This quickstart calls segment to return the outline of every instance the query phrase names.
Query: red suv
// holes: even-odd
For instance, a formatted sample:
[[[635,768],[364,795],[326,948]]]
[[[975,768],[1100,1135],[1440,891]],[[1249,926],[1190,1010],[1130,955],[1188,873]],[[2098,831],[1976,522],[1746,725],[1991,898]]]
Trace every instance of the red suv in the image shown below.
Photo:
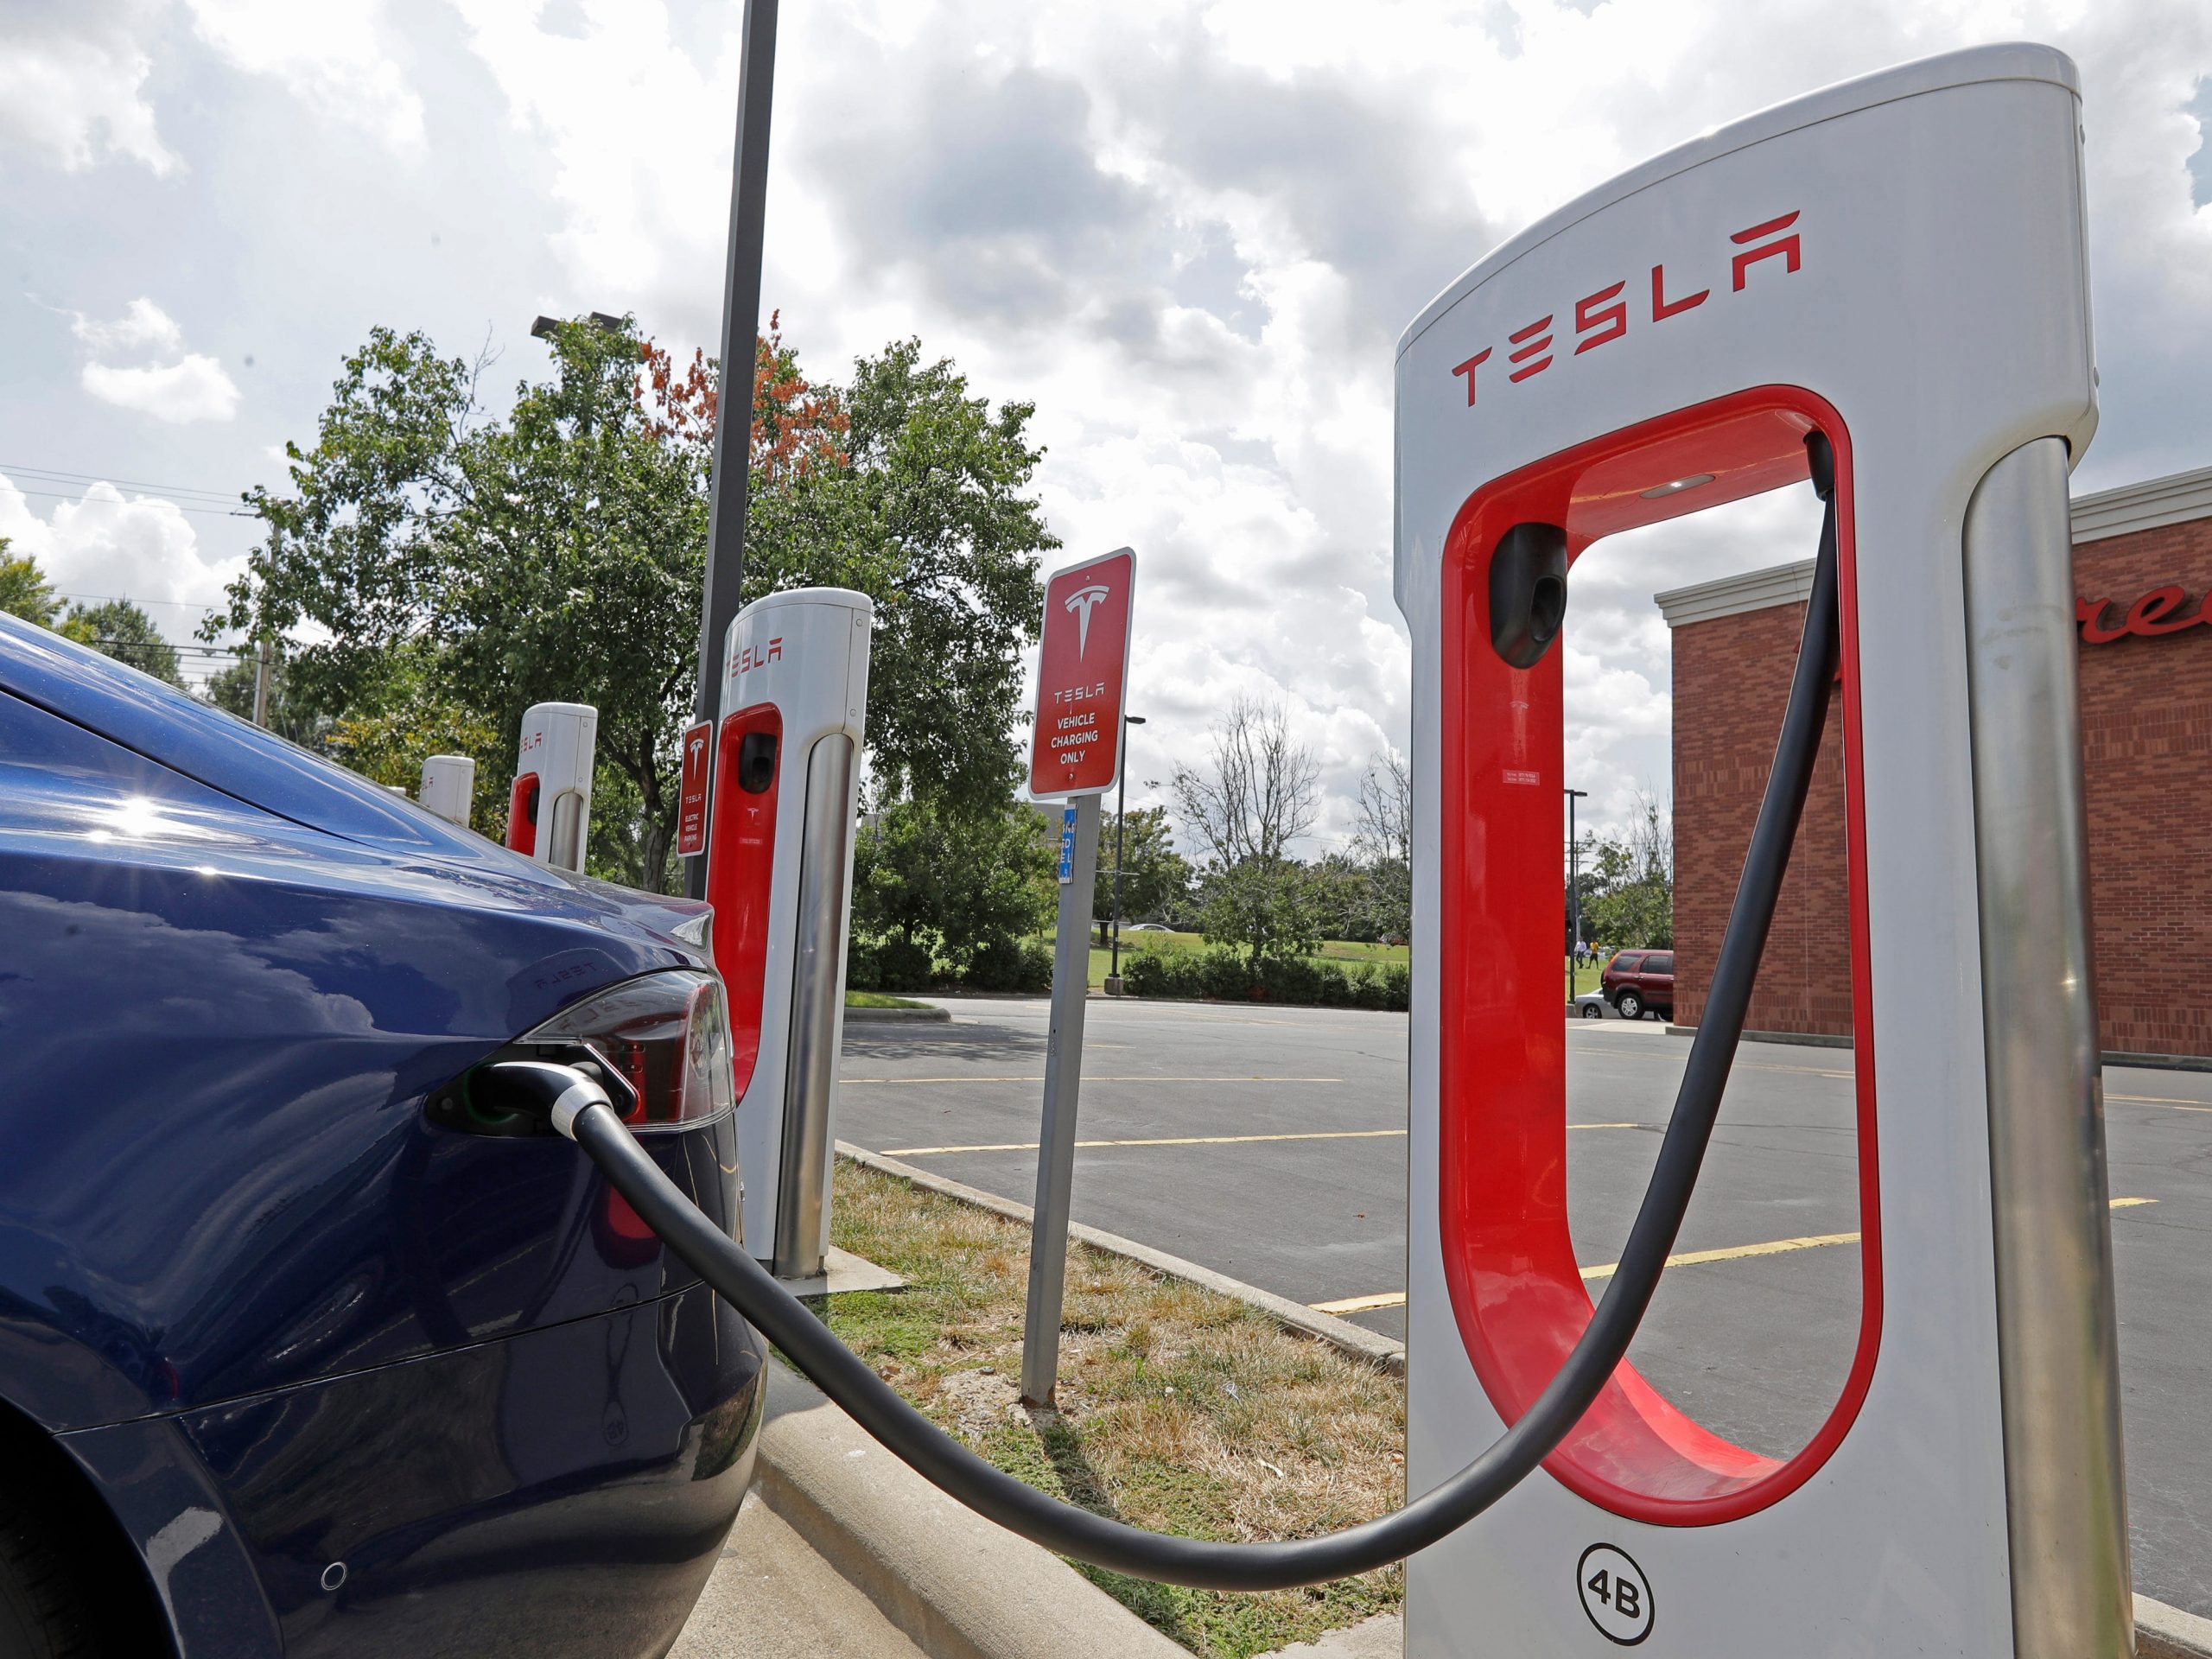
[[[1624,1018],[1637,1019],[1650,1011],[1671,1020],[1674,1002],[1674,957],[1672,950],[1626,950],[1617,952],[1605,967],[1602,981],[1602,993]]]

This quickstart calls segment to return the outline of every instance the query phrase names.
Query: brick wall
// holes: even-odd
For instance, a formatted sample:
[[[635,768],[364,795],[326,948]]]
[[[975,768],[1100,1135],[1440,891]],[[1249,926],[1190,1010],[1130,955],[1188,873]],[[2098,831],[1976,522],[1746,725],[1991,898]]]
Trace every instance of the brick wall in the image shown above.
[[[2082,649],[2082,721],[2100,1026],[2107,1050],[2212,1056],[2212,626],[2158,638],[2129,637]],[[1678,1021],[1694,1024],[1700,1014],[1778,730],[1805,607],[1794,603],[1689,624],[1672,632]],[[1831,711],[1821,757],[1747,1023],[1756,1030],[1849,1034],[1851,1023],[1840,709]],[[2189,596],[2177,617],[2190,616],[2212,585],[2212,518],[2081,543],[2075,553],[2077,594],[2114,600],[2108,620],[2117,624],[2133,599],[2156,587],[2177,582]]]

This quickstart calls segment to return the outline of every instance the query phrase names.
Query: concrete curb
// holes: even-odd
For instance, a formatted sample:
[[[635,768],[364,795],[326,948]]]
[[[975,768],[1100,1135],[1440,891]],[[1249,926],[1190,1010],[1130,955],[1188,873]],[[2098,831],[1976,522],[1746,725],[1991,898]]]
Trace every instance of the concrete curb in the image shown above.
[[[948,1022],[951,1017],[950,1010],[939,1007],[909,1008],[849,1006],[844,1010],[845,1023],[899,1022],[906,1021]]]
[[[1049,1552],[972,1513],[907,1468],[804,1378],[779,1363],[771,1375],[766,1419],[759,1436],[759,1491],[773,1510],[931,1659],[1096,1659],[1103,1654],[1141,1659],[1191,1659],[1186,1650],[1154,1630]]]
[[[2202,1659],[2212,1655],[2212,1621],[2137,1594],[2133,1599],[2137,1631],[2138,1659]]]
[[[1244,1302],[1265,1313],[1287,1327],[1323,1341],[1349,1355],[1397,1376],[1404,1374],[1405,1348],[1400,1342],[1137,1242],[1079,1224],[1070,1225],[1070,1238]],[[1027,1224],[1033,1219],[1031,1207],[839,1141],[835,1150],[852,1161],[927,1190]]]

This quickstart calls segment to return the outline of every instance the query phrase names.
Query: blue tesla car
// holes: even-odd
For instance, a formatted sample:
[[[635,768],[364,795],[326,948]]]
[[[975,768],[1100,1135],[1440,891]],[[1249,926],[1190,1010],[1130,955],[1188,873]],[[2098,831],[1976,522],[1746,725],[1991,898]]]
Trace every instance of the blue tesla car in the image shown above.
[[[674,1642],[749,1484],[765,1355],[758,1336],[671,1256],[574,1147],[471,1082],[494,1057],[538,1055],[596,1068],[671,1179],[734,1232],[739,1214],[728,1027],[701,907],[547,871],[105,657],[0,615],[0,1659],[429,1655],[659,1656]]]

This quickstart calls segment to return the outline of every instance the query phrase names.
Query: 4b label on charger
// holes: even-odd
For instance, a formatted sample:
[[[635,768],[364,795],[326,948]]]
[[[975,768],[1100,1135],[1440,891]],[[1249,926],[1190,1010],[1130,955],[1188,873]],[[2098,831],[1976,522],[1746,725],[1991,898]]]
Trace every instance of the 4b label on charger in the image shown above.
[[[1649,1635],[1653,1624],[1654,1601],[1649,1580],[1636,1562],[1624,1551],[1609,1543],[1592,1544],[1581,1554],[1574,1573],[1582,1607],[1596,1629],[1610,1641],[1623,1646],[1638,1645]]]

